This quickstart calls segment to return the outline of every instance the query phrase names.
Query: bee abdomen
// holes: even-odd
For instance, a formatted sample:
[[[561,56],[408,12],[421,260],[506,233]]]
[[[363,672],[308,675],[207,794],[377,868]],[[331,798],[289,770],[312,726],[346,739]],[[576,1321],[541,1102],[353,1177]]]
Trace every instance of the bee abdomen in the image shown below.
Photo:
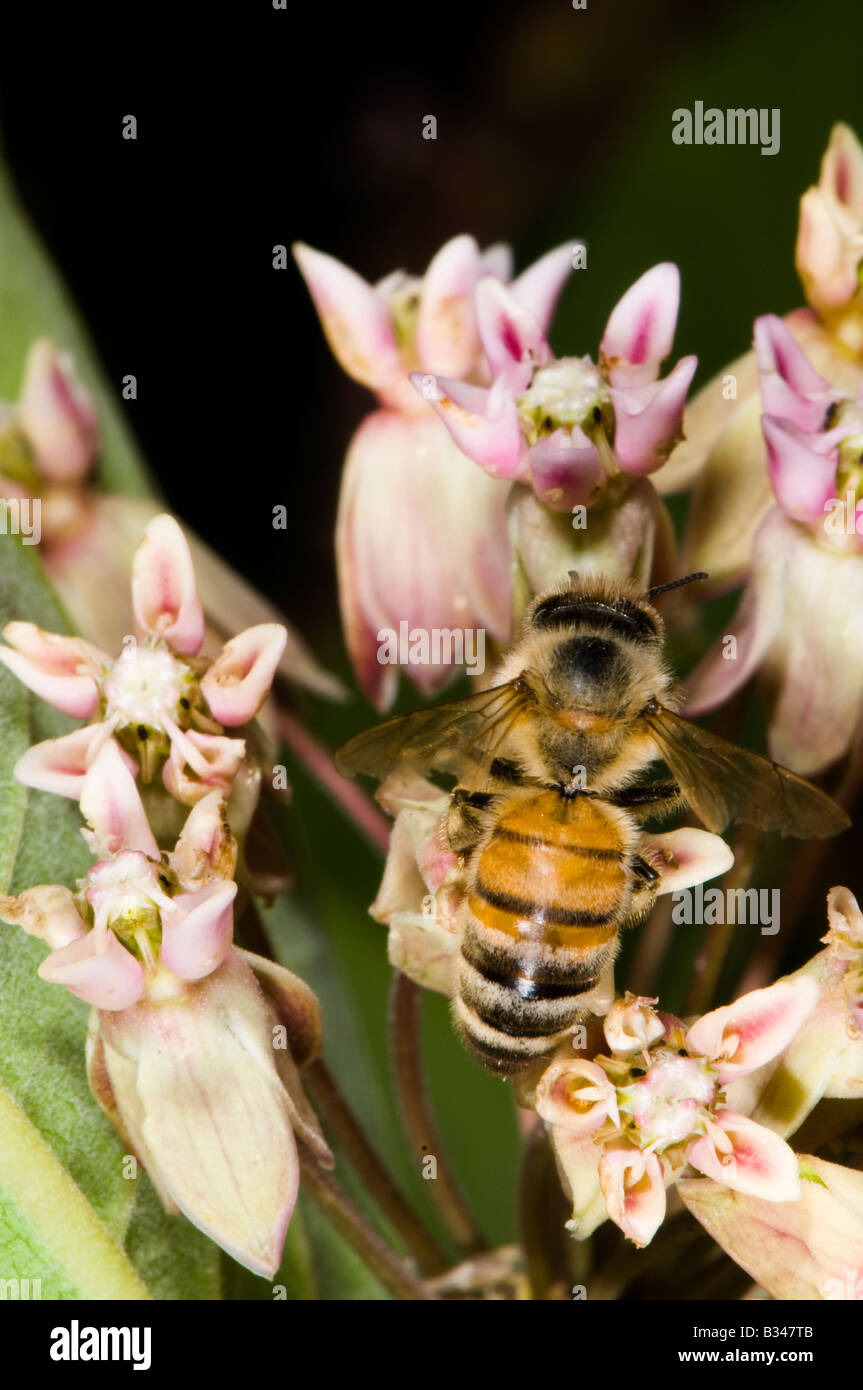
[[[468,920],[464,936],[454,1008],[456,1020],[466,1045],[487,1068],[510,1076],[550,1053],[586,1010],[584,997],[594,988],[608,953],[608,946],[577,953],[565,952],[566,960],[534,960],[523,942],[491,946],[483,937],[482,928]]]

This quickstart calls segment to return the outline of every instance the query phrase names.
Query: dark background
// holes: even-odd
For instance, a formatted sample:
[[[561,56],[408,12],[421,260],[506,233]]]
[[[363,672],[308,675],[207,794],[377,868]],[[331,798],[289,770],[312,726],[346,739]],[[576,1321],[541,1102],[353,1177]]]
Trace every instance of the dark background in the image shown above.
[[[373,281],[398,266],[419,272],[444,240],[459,232],[514,243],[519,267],[559,242],[576,236],[588,243],[588,270],[571,279],[553,337],[560,351],[594,351],[610,306],[637,275],[661,258],[679,261],[684,299],[675,351],[700,354],[700,381],[747,345],[756,313],[786,310],[801,300],[792,263],[798,197],[816,175],[833,120],[863,126],[860,72],[863,20],[857,0],[721,3],[717,0],[591,0],[582,12],[565,0],[486,4],[376,6],[291,4],[286,12],[256,4],[123,7],[39,5],[5,18],[0,113],[8,157],[25,203],[76,297],[112,380],[134,371],[140,398],[124,407],[168,500],[204,537],[283,605],[289,617],[334,660],[340,660],[331,539],[344,446],[372,399],[335,367],[297,270],[273,271],[272,245],[302,239],[343,259]],[[720,106],[781,107],[781,151],[770,158],[751,147],[678,147],[671,142],[671,111],[699,100]],[[272,531],[271,508],[289,506],[289,531]],[[138,142],[121,139],[122,117],[138,116]],[[438,141],[420,138],[425,114],[438,117]]]
[[[684,291],[674,355],[699,354],[698,385],[747,347],[757,314],[787,311],[803,300],[793,267],[798,198],[814,180],[834,121],[845,120],[863,134],[863,9],[857,0],[752,0],[739,6],[712,0],[590,0],[582,12],[565,0],[524,0],[523,4],[292,5],[278,12],[268,0],[231,6],[30,6],[3,16],[0,127],[19,193],[82,311],[118,397],[125,373],[138,376],[138,401],[121,404],[170,507],[282,607],[330,667],[348,675],[338,620],[332,541],[342,459],[351,434],[373,401],[334,364],[297,270],[273,271],[272,247],[301,239],[344,260],[372,281],[399,267],[419,273],[443,242],[459,232],[513,243],[519,268],[562,241],[586,241],[589,267],[570,278],[551,337],[559,353],[594,353],[612,304],[636,277],[661,259],[679,263]],[[428,1204],[413,1158],[400,1143],[386,1062],[387,967],[381,930],[365,914],[379,882],[381,864],[298,765],[288,763],[295,805],[284,821],[299,888],[281,899],[268,929],[277,957],[310,980],[325,1005],[328,1060],[373,1137],[416,1201]],[[455,1167],[492,1239],[512,1240],[519,1145],[508,1091],[469,1061],[452,1034],[443,998],[425,1001],[425,1054],[434,1102]],[[781,150],[772,158],[751,147],[679,147],[671,141],[673,110],[704,105],[781,108]],[[824,927],[822,895],[831,882],[855,883],[854,851],[842,840],[799,895],[803,927],[781,966],[791,968],[811,954]],[[667,953],[659,986],[666,1007],[679,1008],[700,936],[684,927]],[[336,709],[307,699],[304,715],[332,745],[374,717],[361,701]],[[739,960],[731,959],[720,997],[732,998]],[[643,1297],[680,1297],[679,1278],[665,1294],[654,1278]],[[288,531],[272,529],[272,507],[288,506]],[[126,114],[138,117],[137,142],[120,138]],[[438,140],[422,140],[422,119],[437,116]]]

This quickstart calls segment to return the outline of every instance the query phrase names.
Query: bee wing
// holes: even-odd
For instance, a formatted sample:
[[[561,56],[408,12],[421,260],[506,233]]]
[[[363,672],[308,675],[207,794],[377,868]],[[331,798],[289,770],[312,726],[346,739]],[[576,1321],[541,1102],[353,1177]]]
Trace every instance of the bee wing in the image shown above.
[[[363,772],[382,780],[399,762],[407,762],[421,771],[439,770],[459,774],[467,767],[481,765],[484,757],[489,758],[525,707],[524,690],[516,680],[459,700],[391,719],[352,738],[336,754],[336,765],[345,776]]]
[[[661,754],[693,810],[711,831],[721,832],[732,819],[753,823],[764,829],[799,838],[825,838],[848,828],[849,818],[831,798],[789,770],[760,755],[741,748],[695,725],[660,705],[643,715]]]

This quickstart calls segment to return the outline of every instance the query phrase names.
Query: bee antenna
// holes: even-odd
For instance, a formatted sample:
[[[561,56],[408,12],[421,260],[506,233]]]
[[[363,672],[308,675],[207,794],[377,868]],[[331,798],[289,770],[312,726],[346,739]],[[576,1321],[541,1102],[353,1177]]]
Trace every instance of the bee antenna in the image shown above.
[[[646,596],[648,599],[652,599],[668,591],[673,590],[696,581],[708,579],[710,575],[706,572],[696,572],[686,576],[665,584],[648,589]]]

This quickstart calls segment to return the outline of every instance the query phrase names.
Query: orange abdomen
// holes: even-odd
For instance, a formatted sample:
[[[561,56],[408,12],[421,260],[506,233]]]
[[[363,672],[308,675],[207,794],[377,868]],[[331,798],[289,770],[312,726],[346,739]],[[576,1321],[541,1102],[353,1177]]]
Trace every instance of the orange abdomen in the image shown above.
[[[585,1011],[585,1002],[614,946],[630,895],[627,859],[629,846],[626,826],[602,803],[581,795],[568,800],[549,790],[519,801],[501,816],[475,857],[468,900],[455,1013],[466,1043],[485,1065],[506,1073],[516,1072],[551,1050]]]

